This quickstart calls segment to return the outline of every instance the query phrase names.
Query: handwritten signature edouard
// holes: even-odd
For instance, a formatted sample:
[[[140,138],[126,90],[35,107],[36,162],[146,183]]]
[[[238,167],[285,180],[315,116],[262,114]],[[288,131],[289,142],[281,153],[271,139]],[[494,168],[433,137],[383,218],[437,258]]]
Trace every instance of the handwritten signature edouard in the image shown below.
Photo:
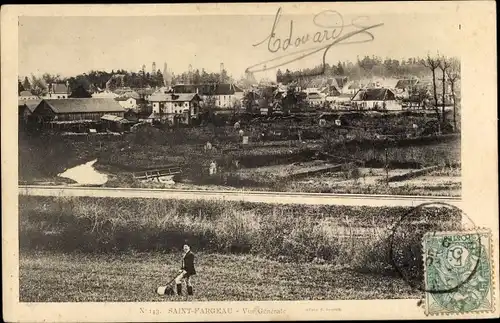
[[[343,17],[339,12],[332,10],[326,10],[319,13],[314,16],[313,21],[314,25],[324,30],[313,33],[307,33],[297,36],[294,33],[294,21],[290,19],[290,24],[286,38],[275,35],[281,17],[282,9],[278,8],[271,31],[267,37],[259,43],[253,44],[254,48],[260,46],[267,42],[267,48],[270,53],[283,53],[280,56],[258,63],[247,68],[247,72],[257,72],[279,67],[301,59],[324,50],[323,55],[323,67],[325,64],[325,57],[330,48],[336,45],[341,45],[370,42],[376,39],[370,30],[382,26],[382,23],[367,25],[360,24],[362,20],[368,17],[357,17],[351,20],[350,24],[346,24]],[[310,44],[318,44],[317,46],[311,47],[305,49],[301,48]],[[271,62],[276,62],[269,66],[265,65]]]

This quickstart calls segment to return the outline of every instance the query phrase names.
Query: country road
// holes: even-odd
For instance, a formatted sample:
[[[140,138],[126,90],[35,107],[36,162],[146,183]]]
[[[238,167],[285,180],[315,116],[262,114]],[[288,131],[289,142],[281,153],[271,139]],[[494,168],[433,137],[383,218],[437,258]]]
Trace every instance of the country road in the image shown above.
[[[417,206],[424,203],[446,203],[455,206],[460,207],[462,201],[460,197],[409,196],[395,195],[374,195],[352,194],[339,194],[270,192],[254,191],[220,191],[198,190],[157,189],[137,188],[118,188],[84,187],[40,186],[21,185],[19,188],[19,195],[48,196],[81,196],[104,197],[143,198],[172,199],[193,199],[238,201],[289,204],[332,205],[359,206],[393,206],[408,207]]]

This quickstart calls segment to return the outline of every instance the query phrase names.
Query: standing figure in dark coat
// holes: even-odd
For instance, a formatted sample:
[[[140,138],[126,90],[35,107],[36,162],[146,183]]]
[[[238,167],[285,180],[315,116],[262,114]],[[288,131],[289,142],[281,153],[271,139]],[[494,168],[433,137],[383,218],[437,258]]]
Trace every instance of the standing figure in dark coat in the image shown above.
[[[187,288],[188,295],[193,295],[192,279],[190,278],[194,275],[196,275],[194,264],[194,260],[195,256],[191,251],[189,245],[184,245],[183,248],[184,254],[182,260],[182,265],[180,270],[180,274],[175,279],[177,290],[177,295],[182,295],[182,280],[185,279]]]

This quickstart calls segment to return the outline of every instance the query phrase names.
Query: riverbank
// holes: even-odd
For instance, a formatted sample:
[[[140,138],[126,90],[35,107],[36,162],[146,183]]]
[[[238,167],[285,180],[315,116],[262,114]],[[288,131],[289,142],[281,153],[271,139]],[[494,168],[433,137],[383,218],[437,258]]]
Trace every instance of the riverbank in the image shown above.
[[[227,128],[215,137],[198,137],[205,129],[191,129],[189,133],[198,139],[192,142],[191,138],[180,137],[184,130],[166,131],[150,129],[153,133],[132,133],[104,138],[89,135],[82,138],[69,138],[46,134],[38,136],[19,135],[19,179],[22,184],[58,183],[62,179],[56,176],[64,171],[97,159],[87,173],[100,177],[107,176],[107,180],[88,182],[86,175],[80,185],[104,185],[108,187],[125,187],[215,189],[246,189],[266,191],[286,191],[310,193],[334,193],[457,196],[461,196],[460,155],[460,135],[430,136],[389,140],[368,138],[344,139],[334,131],[325,132],[323,137],[298,140],[270,139],[266,141],[253,141],[242,147]],[[384,182],[384,178],[396,175],[400,172],[418,171],[430,167],[438,167],[442,170],[452,170],[437,177],[433,174],[389,183]],[[155,178],[145,181],[136,178],[133,174],[153,170],[160,171],[174,166],[181,171],[173,173],[173,178],[164,182]],[[217,173],[211,176],[208,169],[213,161],[217,166]],[[204,149],[207,140],[213,145],[210,151]]]

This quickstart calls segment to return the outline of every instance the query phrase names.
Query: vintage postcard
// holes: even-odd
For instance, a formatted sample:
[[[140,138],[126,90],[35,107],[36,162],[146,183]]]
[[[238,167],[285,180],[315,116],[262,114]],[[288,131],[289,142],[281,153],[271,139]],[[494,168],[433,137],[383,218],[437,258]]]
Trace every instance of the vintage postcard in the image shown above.
[[[2,7],[2,197],[3,315],[8,322],[96,322],[397,319],[442,319],[499,317],[499,275],[496,38],[494,1],[415,2],[174,4],[170,5],[15,5]]]

